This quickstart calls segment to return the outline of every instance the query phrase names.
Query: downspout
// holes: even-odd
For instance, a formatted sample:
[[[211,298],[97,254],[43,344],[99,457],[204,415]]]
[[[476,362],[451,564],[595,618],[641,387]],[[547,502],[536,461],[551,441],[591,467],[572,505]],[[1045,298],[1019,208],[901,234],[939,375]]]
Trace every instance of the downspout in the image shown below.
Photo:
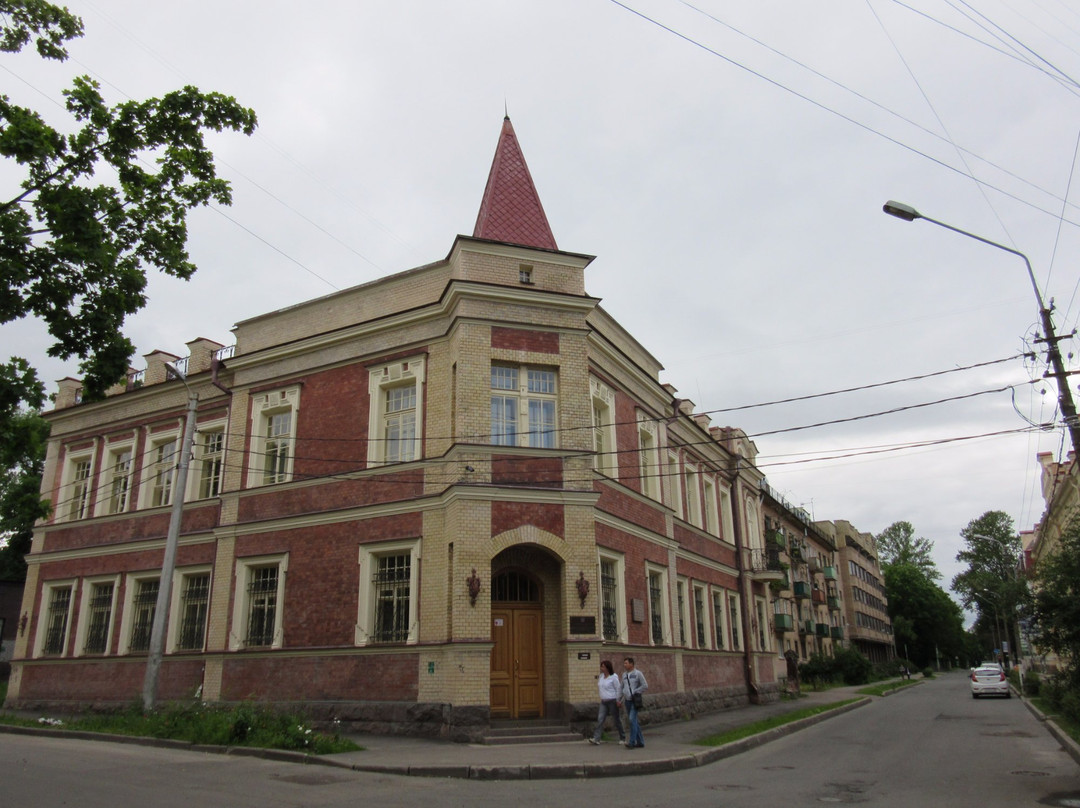
[[[736,565],[742,602],[741,617],[742,626],[744,675],[751,703],[760,704],[760,691],[757,685],[752,658],[749,610],[752,605],[751,591],[745,574],[744,555],[744,545],[742,533],[741,483],[740,470],[742,457],[736,456],[736,461],[732,500],[734,537],[736,549]]]

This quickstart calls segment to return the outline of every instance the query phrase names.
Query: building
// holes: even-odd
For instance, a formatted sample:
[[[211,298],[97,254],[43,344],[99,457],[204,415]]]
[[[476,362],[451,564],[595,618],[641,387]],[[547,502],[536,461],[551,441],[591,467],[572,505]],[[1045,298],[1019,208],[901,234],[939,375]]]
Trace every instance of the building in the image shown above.
[[[55,511],[35,532],[22,609],[30,618],[16,641],[8,707],[129,704],[142,689],[171,503],[182,496],[184,504],[158,697],[223,702],[251,699],[294,706],[362,728],[474,740],[499,718],[551,717],[579,726],[595,715],[597,662],[633,655],[650,680],[650,716],[662,720],[777,697],[777,641],[770,628],[772,572],[761,567],[765,551],[756,447],[737,429],[719,428],[658,378],[662,365],[586,292],[585,274],[593,257],[558,249],[510,121],[505,119],[473,235],[458,236],[440,261],[237,323],[233,347],[196,338],[183,357],[159,350],[102,402],[81,403],[78,379],[63,379],[53,412],[43,488]],[[194,454],[186,490],[173,487],[189,385],[198,398]],[[187,381],[168,379],[166,362],[181,366]]]

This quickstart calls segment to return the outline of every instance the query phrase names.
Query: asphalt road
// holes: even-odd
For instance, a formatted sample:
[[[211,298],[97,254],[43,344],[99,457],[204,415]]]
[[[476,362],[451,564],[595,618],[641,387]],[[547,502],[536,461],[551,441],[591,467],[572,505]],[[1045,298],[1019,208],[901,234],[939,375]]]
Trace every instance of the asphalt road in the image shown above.
[[[885,808],[1080,805],[1080,769],[1018,699],[971,700],[963,674],[952,674],[905,691],[738,756],[705,767],[669,774],[615,779],[495,782],[374,775],[346,770],[127,745],[0,734],[0,758],[7,762],[0,772],[0,808],[47,808],[70,805],[82,808],[113,808],[118,804],[173,808],[276,808],[280,806],[458,806],[576,806],[584,804],[636,808],[651,806],[710,806],[767,808],[860,803]]]

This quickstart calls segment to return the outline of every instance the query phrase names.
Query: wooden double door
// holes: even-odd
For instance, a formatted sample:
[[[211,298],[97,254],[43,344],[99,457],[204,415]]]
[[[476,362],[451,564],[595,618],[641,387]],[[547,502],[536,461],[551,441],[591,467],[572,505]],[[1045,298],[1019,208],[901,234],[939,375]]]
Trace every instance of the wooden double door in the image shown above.
[[[542,717],[544,704],[542,635],[543,611],[539,604],[501,603],[493,601],[491,606],[493,646],[490,669],[490,706],[492,718],[521,718]]]

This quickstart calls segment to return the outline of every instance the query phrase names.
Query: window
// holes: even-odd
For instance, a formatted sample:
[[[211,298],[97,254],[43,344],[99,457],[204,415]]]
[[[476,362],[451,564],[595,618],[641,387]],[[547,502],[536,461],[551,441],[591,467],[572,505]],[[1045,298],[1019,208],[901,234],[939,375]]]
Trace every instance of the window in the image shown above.
[[[91,487],[91,479],[92,459],[90,455],[69,458],[67,466],[67,480],[64,489],[64,500],[66,500],[66,515],[69,520],[83,519],[90,515],[89,510]]]
[[[660,568],[647,567],[647,574],[650,626],[650,641],[652,645],[662,645],[669,644],[668,636],[669,612],[667,590],[667,570]]]
[[[169,647],[176,651],[200,651],[204,649],[210,594],[210,570],[179,570],[173,589],[173,602],[170,613],[176,616],[170,626],[170,635]],[[279,599],[275,592],[275,600]]]
[[[115,595],[117,587],[115,579],[110,580],[92,581],[86,582],[82,589],[82,597],[78,632],[76,638],[76,646],[81,654],[94,655],[102,655],[108,653],[111,634]]]
[[[709,634],[707,618],[705,586],[696,584],[693,587],[693,602],[697,648],[702,649],[709,648],[708,639]]]
[[[687,581],[683,577],[676,580],[677,608],[679,635],[679,644],[682,646],[690,646],[688,602],[687,595]]]
[[[132,446],[113,449],[110,453],[106,472],[105,489],[107,498],[105,503],[106,513],[111,514],[118,514],[127,511],[130,504],[132,461]]]
[[[730,618],[731,646],[733,650],[742,650],[742,644],[740,636],[740,605],[739,596],[734,593],[728,593],[728,597]]]
[[[497,365],[491,365],[491,441],[493,445],[526,446],[537,448],[555,448],[556,410],[556,374],[554,370]]]
[[[601,550],[599,559],[600,564],[602,626],[602,637],[605,642],[625,642],[627,634],[625,607],[622,594],[625,571],[623,555]]]
[[[223,427],[211,427],[213,428],[200,429],[197,438],[195,455],[198,466],[197,499],[203,499],[217,497],[221,492],[224,458],[225,435]]]
[[[147,469],[145,486],[148,494],[146,503],[148,507],[161,507],[170,505],[172,502],[174,475],[177,463],[177,442],[175,438],[170,438],[152,443],[148,452],[146,464]]]
[[[687,513],[686,520],[697,527],[702,527],[701,514],[701,498],[699,480],[699,474],[697,468],[687,463],[685,473],[686,481]]]
[[[160,584],[160,577],[137,579],[128,578],[128,595],[131,600],[127,610],[129,626],[124,633],[128,638],[126,651],[133,653],[145,653],[149,651],[152,630]]]
[[[722,534],[723,538],[729,542],[734,544],[734,537],[732,501],[730,491],[726,486],[722,486],[720,490],[720,501]]]
[[[288,556],[283,556],[242,559],[237,562],[237,589],[234,604],[232,645],[234,649],[259,647],[280,648],[283,638],[281,615]]]
[[[760,651],[767,651],[771,650],[769,642],[769,633],[768,629],[769,625],[766,609],[766,604],[764,598],[755,597],[755,605],[757,620],[757,635],[758,647]]]
[[[668,454],[666,480],[669,488],[668,497],[668,504],[674,511],[677,518],[684,518],[682,482],[679,466],[679,458],[677,453],[672,452]]]
[[[714,591],[712,595],[713,607],[713,623],[715,635],[715,647],[719,650],[723,649],[728,646],[725,641],[725,627],[726,623],[725,606],[726,597],[724,591]]]
[[[709,476],[702,477],[704,497],[704,527],[707,532],[716,536],[720,536],[719,529],[719,519],[717,498],[715,481]]]
[[[250,480],[252,485],[269,485],[290,481],[293,473],[294,447],[300,390],[298,386],[253,397],[252,425],[251,430],[252,439]]]
[[[758,511],[756,503],[748,498],[746,502],[747,544],[752,550],[763,550],[763,542]]]
[[[412,643],[417,642],[417,590],[419,578],[419,540],[361,547],[359,560],[361,587],[356,637],[357,645]]]
[[[639,464],[641,491],[644,495],[654,499],[660,499],[659,456],[658,449],[657,426],[656,422],[648,419],[645,414],[638,412]]]
[[[42,604],[47,604],[44,611],[44,622],[39,626],[36,640],[38,645],[36,656],[58,656],[66,653],[74,582],[47,583],[42,590]]]
[[[368,460],[369,464],[409,462],[421,458],[420,427],[422,423],[423,398],[420,390],[424,380],[425,361],[423,357],[412,358],[373,368],[369,375],[369,388],[370,410]]]
[[[593,447],[594,451],[593,464],[594,469],[612,476],[617,476],[618,456],[616,452],[615,422],[615,397],[613,391],[606,385],[590,376],[590,388],[592,408]]]

